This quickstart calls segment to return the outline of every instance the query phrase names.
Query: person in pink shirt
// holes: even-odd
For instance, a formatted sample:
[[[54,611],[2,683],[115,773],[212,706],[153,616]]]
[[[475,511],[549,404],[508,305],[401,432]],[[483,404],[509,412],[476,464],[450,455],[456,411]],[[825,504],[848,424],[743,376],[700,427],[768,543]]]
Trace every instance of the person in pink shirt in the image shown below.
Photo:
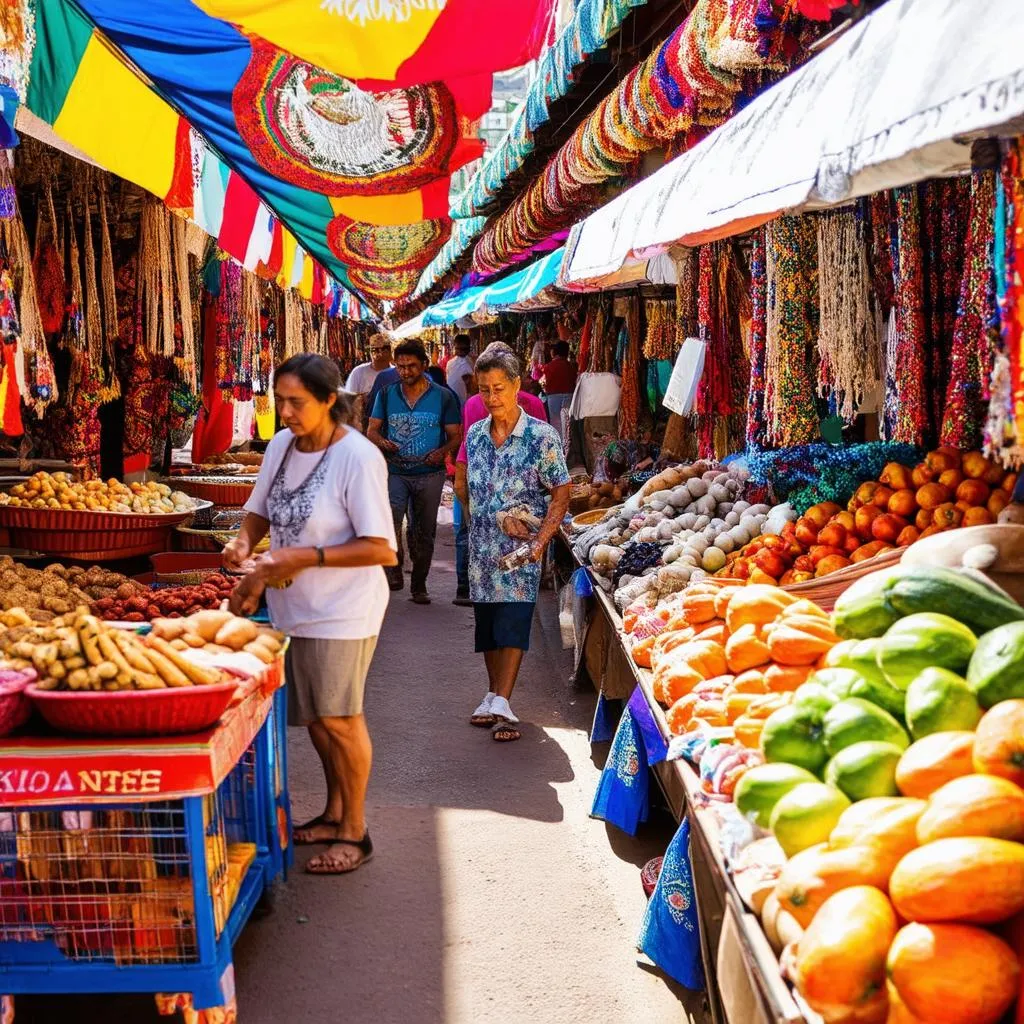
[[[462,606],[472,606],[469,594],[469,526],[460,502],[456,499],[453,511],[453,524],[456,535],[457,594],[453,603]],[[464,404],[462,413],[463,437],[472,425],[487,418],[488,414],[480,395],[472,395]],[[517,398],[518,404],[528,415],[547,423],[546,408],[540,398],[524,390],[519,390]],[[512,352],[511,348],[503,342],[494,342],[484,351],[489,351],[500,348]],[[457,456],[457,462],[466,462],[466,451],[464,441]]]

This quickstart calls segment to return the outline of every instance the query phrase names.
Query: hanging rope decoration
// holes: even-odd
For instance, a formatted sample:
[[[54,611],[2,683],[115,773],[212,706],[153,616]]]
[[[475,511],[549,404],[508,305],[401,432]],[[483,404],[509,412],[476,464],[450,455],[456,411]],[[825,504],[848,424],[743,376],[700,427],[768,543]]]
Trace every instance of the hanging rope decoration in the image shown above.
[[[67,235],[68,241],[66,255],[70,270],[69,278],[69,291],[61,347],[74,351],[86,349],[85,324],[83,318],[83,297],[80,256],[70,198],[68,197],[66,211]]]
[[[143,312],[143,337],[146,348],[151,354],[173,358],[175,353],[173,296],[174,292],[169,221],[170,214],[161,202],[146,202],[142,208],[140,220],[139,265],[138,285]]]
[[[116,290],[116,280],[108,215],[106,182],[101,182],[98,189],[101,244],[100,258],[101,262],[100,282],[103,314],[103,329],[106,357],[112,367],[114,364],[114,347],[118,334],[118,304]]]
[[[881,329],[872,295],[865,241],[855,213],[850,209],[820,214],[817,218],[819,291],[820,296],[818,394],[830,398],[833,411],[848,423],[852,423],[867,393],[880,379],[881,351],[880,347]]]
[[[676,294],[676,336],[675,347],[677,352],[687,338],[696,336],[697,330],[696,251],[691,248],[680,247],[671,251],[677,277]]]
[[[643,349],[643,356],[648,360],[672,360],[677,350],[675,312],[673,303],[665,300],[649,299],[644,304],[646,327]]]
[[[175,285],[175,295],[181,334],[180,343],[175,346],[175,363],[182,381],[195,392],[198,385],[198,376],[195,337],[193,300],[189,267],[189,242],[187,221],[179,217],[172,217],[169,222],[173,265],[172,269]]]
[[[301,307],[301,299],[293,289],[285,289],[284,294],[284,303],[283,324],[284,346],[283,356],[284,360],[303,351],[303,313]]]
[[[63,326],[66,300],[64,266],[50,179],[48,175],[44,186],[45,210],[48,216],[44,219],[44,207],[40,205],[37,221],[33,270],[43,328],[47,334],[58,334]]]
[[[766,441],[765,396],[765,372],[767,317],[767,290],[765,229],[761,228],[753,233],[750,261],[751,289],[751,319],[749,347],[750,368],[745,439],[748,446],[763,447]]]
[[[120,396],[120,387],[111,359],[106,359],[103,318],[99,295],[96,258],[93,235],[91,209],[91,169],[87,169],[81,191],[83,203],[83,255],[85,271],[85,337],[87,344],[87,354],[93,377],[99,384],[98,393],[104,403]]]
[[[994,172],[982,172],[972,175],[971,208],[957,320],[950,359],[950,378],[941,432],[941,443],[967,449],[981,445],[986,410],[987,384],[992,372],[994,346],[991,334],[996,328],[997,319],[992,255],[994,244],[996,177]]]
[[[765,352],[765,410],[768,442],[776,446],[788,447],[809,442],[818,435],[819,423],[815,399],[814,342],[816,336],[817,284],[817,247],[816,226],[809,217],[785,216],[768,223],[766,232],[767,314]]]

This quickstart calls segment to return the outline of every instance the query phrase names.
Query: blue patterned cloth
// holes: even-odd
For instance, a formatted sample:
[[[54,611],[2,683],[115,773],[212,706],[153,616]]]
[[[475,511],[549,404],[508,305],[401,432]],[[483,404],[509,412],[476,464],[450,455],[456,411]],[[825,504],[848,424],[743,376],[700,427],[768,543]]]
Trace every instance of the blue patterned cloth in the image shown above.
[[[501,572],[497,562],[523,543],[506,534],[498,525],[497,513],[522,507],[541,520],[547,515],[551,489],[571,483],[559,436],[551,426],[522,412],[516,425],[504,443],[496,448],[491,437],[491,416],[474,424],[466,436],[467,476],[470,500],[470,596],[474,603],[536,602],[539,590],[540,563],[532,562],[510,572]]]
[[[648,905],[638,941],[638,948],[668,976],[689,990],[703,990],[705,986],[694,884],[689,852],[690,840],[690,822],[685,818],[665,853],[659,878]]]
[[[649,805],[649,774],[641,730],[628,706],[623,713],[595,794],[591,816],[612,824],[630,835],[635,835],[640,823],[647,821]]]

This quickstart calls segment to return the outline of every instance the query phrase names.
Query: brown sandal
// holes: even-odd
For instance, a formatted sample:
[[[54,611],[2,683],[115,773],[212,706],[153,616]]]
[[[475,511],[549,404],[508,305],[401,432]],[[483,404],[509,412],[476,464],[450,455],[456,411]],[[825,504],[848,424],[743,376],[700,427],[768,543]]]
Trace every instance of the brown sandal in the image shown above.
[[[317,828],[324,826],[336,829],[340,823],[329,819],[325,815],[321,814],[300,825],[294,826],[292,832],[293,844],[297,846],[316,845],[334,842],[334,837],[324,838],[298,838],[300,833],[309,832]]]
[[[341,875],[355,871],[373,858],[374,850],[368,830],[362,840],[335,839],[332,845],[340,845],[356,847],[362,854],[361,859],[351,866],[345,867],[338,867],[339,862],[330,858],[331,848],[311,860],[305,867],[305,872],[316,875]]]
[[[507,719],[499,717],[491,729],[492,737],[496,742],[503,743],[513,742],[521,739],[522,733],[518,722],[513,722]]]

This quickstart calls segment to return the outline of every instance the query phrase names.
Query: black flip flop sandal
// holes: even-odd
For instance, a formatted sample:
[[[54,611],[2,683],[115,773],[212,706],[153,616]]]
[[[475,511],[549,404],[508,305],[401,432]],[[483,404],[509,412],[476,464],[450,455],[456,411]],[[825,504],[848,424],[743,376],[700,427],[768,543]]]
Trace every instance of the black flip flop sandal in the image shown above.
[[[336,841],[333,839],[304,839],[300,840],[295,838],[296,833],[307,831],[320,826],[332,826],[337,827],[340,823],[327,819],[325,815],[321,814],[300,825],[293,826],[292,833],[292,837],[293,845],[301,846],[327,844]]]
[[[317,875],[341,875],[353,872],[369,862],[373,858],[374,850],[368,830],[363,839],[358,841],[343,839],[335,839],[331,845],[343,845],[355,847],[363,854],[362,858],[352,866],[339,868],[327,866],[323,868],[312,866],[312,862],[306,864],[305,871],[310,874]],[[324,857],[325,853],[319,856]]]
[[[522,736],[522,732],[519,723],[504,718],[498,717],[495,723],[491,729],[492,739],[497,742],[502,743],[514,742],[520,740]]]

